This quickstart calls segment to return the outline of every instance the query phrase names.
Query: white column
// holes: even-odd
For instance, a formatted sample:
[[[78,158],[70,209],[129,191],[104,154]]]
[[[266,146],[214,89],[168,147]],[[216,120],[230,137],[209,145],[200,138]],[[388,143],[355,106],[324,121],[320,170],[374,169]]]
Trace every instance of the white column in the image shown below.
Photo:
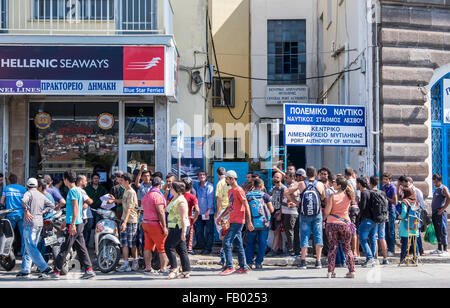
[[[170,142],[170,130],[169,103],[166,97],[161,97],[157,96],[159,97],[155,97],[155,130],[156,134],[155,147],[155,171],[160,171],[164,175],[171,171],[171,162],[170,151],[171,147]]]

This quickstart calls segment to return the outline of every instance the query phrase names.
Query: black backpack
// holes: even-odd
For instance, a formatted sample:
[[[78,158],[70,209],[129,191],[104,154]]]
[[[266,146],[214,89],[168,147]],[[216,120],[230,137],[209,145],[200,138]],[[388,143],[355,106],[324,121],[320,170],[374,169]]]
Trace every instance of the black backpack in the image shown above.
[[[372,220],[376,223],[381,223],[388,222],[389,220],[389,203],[386,197],[384,192],[379,190],[370,190],[370,196],[369,203],[370,211],[372,218]]]

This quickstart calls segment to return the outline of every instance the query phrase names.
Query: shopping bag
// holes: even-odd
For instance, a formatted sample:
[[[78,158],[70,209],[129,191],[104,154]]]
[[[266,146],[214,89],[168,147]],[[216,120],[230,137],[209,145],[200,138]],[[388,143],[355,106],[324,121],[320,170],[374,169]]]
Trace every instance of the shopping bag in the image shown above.
[[[438,245],[438,242],[435,231],[434,226],[433,224],[430,224],[427,229],[425,233],[425,235],[424,240],[429,243],[433,245]]]

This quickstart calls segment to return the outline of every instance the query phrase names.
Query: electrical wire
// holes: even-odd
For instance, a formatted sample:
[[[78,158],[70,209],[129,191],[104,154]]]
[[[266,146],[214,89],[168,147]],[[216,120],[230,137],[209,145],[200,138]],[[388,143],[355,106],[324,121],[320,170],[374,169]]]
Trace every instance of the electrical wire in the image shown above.
[[[357,67],[359,68],[345,70],[335,73],[326,75],[309,77],[297,79],[285,80],[281,80],[284,82],[304,81],[314,79],[321,79],[334,76],[337,75],[343,74],[343,73],[356,71],[361,69],[361,67]],[[273,79],[261,78],[244,76],[225,72],[217,70],[214,71],[228,76],[229,76],[246,79],[261,81],[282,81],[278,79]]]
[[[244,109],[243,110],[240,116],[236,117],[233,113],[229,105],[229,104],[225,98],[225,92],[220,71],[219,65],[216,52],[212,29],[211,23],[208,12],[207,15],[207,21],[209,26],[211,41],[211,43],[213,51],[215,63],[217,67],[217,71],[219,79],[220,87],[220,89],[224,98],[225,104],[227,108],[228,111],[233,119],[237,121],[241,120],[247,108],[249,101],[245,101]]]

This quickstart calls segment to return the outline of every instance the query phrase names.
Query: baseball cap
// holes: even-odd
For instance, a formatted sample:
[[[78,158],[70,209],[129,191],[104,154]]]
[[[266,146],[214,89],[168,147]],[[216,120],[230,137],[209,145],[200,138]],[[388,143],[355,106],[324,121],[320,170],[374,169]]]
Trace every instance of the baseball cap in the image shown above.
[[[296,171],[296,175],[300,175],[304,177],[306,177],[306,171],[303,169],[301,168]]]
[[[234,170],[230,170],[226,172],[226,177],[234,178],[236,179],[238,178],[237,174]]]
[[[36,188],[38,184],[37,179],[35,178],[29,178],[26,184],[28,187],[32,188]]]

